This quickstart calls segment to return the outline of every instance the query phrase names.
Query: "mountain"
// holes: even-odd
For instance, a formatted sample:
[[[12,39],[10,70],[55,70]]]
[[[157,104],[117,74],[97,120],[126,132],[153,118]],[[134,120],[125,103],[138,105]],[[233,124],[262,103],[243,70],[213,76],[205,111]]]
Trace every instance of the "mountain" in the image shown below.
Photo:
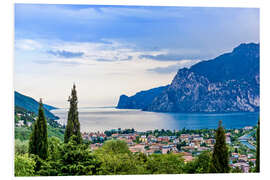
[[[133,96],[129,97],[125,95],[121,95],[119,100],[118,103],[117,108],[122,109],[143,109],[147,107],[154,99],[156,97],[160,95],[164,90],[168,88],[168,86],[163,86],[161,87],[155,88],[148,90],[142,91],[137,93]]]
[[[218,113],[223,112],[250,112],[259,111],[260,96],[259,93],[260,80],[259,69],[259,44],[250,43],[248,44],[242,44],[235,48],[232,52],[224,54],[213,59],[205,61],[202,61],[188,68],[179,69],[171,84],[158,95],[154,97],[152,101],[147,103],[146,107],[140,108],[146,111],[165,112],[214,112]]]
[[[37,115],[38,114],[39,102],[38,102],[32,98],[19,93],[15,91],[15,106],[23,108],[28,111],[33,112]],[[55,120],[60,118],[54,115],[54,114],[49,111],[53,109],[57,109],[58,108],[48,105],[44,104],[43,106],[44,108],[44,112],[46,117],[52,119],[50,120]]]

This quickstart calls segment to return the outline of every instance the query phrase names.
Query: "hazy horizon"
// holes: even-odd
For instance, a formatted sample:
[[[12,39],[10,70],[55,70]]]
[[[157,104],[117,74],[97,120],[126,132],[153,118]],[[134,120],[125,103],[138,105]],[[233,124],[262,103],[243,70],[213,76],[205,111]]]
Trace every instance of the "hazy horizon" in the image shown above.
[[[202,60],[207,60],[230,51],[241,43],[259,42],[259,8],[219,8],[197,7],[166,7],[144,6],[106,6],[84,5],[63,5],[15,4],[15,11],[14,87],[18,92],[36,99],[43,98],[44,103],[58,107],[68,107],[67,99],[71,92],[72,84],[76,84],[79,102],[78,107],[89,107],[116,106],[121,94],[132,95],[139,91],[169,84],[179,68],[188,67]]]

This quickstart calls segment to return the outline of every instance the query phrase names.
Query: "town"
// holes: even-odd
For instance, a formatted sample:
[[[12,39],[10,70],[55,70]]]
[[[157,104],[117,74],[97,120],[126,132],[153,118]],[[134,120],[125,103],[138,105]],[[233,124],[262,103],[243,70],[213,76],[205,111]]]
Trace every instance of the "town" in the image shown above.
[[[215,143],[215,129],[204,129],[194,130],[184,129],[177,131],[163,130],[157,130],[142,132],[138,132],[133,129],[125,129],[123,130],[119,128],[103,132],[86,132],[82,133],[83,141],[89,141],[91,150],[93,151],[101,147],[105,141],[113,139],[121,140],[126,142],[130,151],[134,153],[139,152],[149,155],[156,153],[159,154],[165,154],[170,153],[181,154],[185,162],[192,161],[198,155],[204,151],[212,151]],[[255,135],[256,127],[248,126],[240,129],[226,129],[226,142],[228,146],[230,155],[230,164],[231,168],[238,168],[242,172],[247,173],[255,166],[256,158],[256,151],[255,147],[256,141]]]
[[[90,144],[90,149],[93,151],[101,147],[105,141],[115,139],[125,141],[128,146],[130,151],[134,153],[140,152],[147,155],[156,154],[165,154],[169,153],[180,154],[186,163],[196,159],[194,158],[204,151],[208,151],[212,152],[215,144],[215,129],[190,129],[172,130],[174,131],[161,129],[151,130],[143,132],[136,131],[135,129],[123,129],[119,128],[103,131],[105,132],[83,132],[82,137],[85,142]],[[255,167],[256,159],[256,126],[248,126],[238,129],[225,129],[226,142],[230,153],[230,161],[229,161],[231,168],[238,168],[241,172],[248,173],[253,168]],[[22,136],[19,131],[27,129],[30,131],[32,123],[37,119],[36,115],[33,113],[17,107],[15,109],[15,135]],[[50,130],[49,133],[55,136],[56,133]],[[60,138],[64,135],[61,130]]]

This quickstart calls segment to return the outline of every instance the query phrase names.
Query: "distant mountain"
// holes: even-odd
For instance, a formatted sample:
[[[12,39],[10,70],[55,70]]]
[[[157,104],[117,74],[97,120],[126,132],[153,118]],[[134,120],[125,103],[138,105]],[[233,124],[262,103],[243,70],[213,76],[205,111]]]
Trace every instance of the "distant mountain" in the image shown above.
[[[15,106],[23,108],[28,111],[33,112],[36,114],[38,114],[39,102],[32,98],[19,93],[20,92],[15,91]],[[60,118],[54,115],[54,114],[49,111],[53,109],[57,109],[58,108],[48,105],[44,104],[43,106],[44,108],[45,116],[50,119],[53,120],[59,119]]]
[[[156,97],[160,95],[164,90],[168,88],[168,86],[164,86],[156,88],[155,88],[148,90],[142,91],[137,93],[133,96],[129,97],[125,95],[121,95],[118,103],[117,108],[122,109],[143,109],[147,107],[154,99]]]
[[[150,99],[143,108],[138,108],[146,111],[167,112],[250,112],[259,111],[260,96],[259,93],[260,80],[259,69],[259,44],[251,43],[249,44],[242,44],[235,48],[232,52],[221,55],[214,59],[200,62],[189,68],[183,68],[178,71],[171,84],[167,86],[160,94]],[[130,108],[134,108],[131,105]]]

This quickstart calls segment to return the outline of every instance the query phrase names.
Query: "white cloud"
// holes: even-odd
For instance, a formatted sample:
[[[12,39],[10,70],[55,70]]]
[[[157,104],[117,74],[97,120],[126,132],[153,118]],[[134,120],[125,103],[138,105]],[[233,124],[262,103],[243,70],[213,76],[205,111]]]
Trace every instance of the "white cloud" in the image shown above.
[[[15,40],[15,48],[23,50],[31,51],[33,50],[40,49],[42,48],[42,44],[37,41],[29,39],[18,39],[20,40]]]
[[[40,64],[58,63],[69,64],[86,64],[84,65],[101,62],[129,61],[134,60],[141,60],[140,56],[146,54],[154,56],[160,54],[166,53],[168,50],[150,51],[144,51],[137,49],[135,45],[130,43],[122,42],[115,40],[108,39],[104,39],[100,42],[69,42],[57,40],[53,41],[44,40],[16,39],[15,44],[16,49],[22,51],[31,51],[42,54],[44,58],[38,58],[33,61]],[[80,54],[80,56],[75,56],[72,58],[65,58],[65,56],[56,56],[53,52],[67,52],[71,54]],[[149,57],[148,60],[152,60]],[[148,59],[146,58],[144,61]]]

